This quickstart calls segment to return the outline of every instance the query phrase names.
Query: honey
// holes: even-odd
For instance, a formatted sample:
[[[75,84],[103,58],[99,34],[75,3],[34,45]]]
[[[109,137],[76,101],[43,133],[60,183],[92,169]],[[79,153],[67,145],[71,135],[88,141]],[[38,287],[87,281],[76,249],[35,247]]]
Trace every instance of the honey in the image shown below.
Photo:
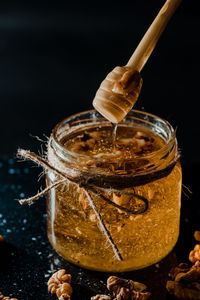
[[[101,193],[112,202],[104,201],[100,194],[96,193],[91,194],[97,208],[115,244],[120,252],[122,259],[117,260],[113,250],[101,229],[99,221],[81,185],[71,181],[65,182],[50,190],[47,200],[47,217],[48,237],[52,246],[62,257],[75,264],[86,268],[100,271],[119,272],[140,269],[156,263],[166,256],[173,248],[177,241],[179,233],[181,190],[182,177],[180,163],[178,157],[177,143],[174,130],[169,123],[154,115],[138,111],[131,111],[122,122],[118,124],[115,134],[113,134],[113,125],[94,111],[88,111],[71,117],[58,124],[52,134],[52,147],[55,155],[62,163],[64,167],[84,173],[83,177],[90,176],[93,185],[100,189]],[[47,175],[47,184],[50,185],[60,179],[50,170]],[[48,152],[50,163],[52,157]],[[144,208],[145,202],[149,205]],[[122,208],[128,209],[125,212]],[[145,199],[144,203],[141,199]]]

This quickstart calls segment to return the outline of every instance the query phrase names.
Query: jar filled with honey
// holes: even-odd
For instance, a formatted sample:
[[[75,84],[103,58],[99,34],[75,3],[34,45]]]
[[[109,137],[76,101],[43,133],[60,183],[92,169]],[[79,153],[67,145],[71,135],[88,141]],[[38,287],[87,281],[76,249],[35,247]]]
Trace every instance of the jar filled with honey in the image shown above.
[[[141,111],[133,110],[117,125],[112,124],[95,111],[91,110],[74,115],[60,122],[53,130],[48,147],[48,159],[50,164],[60,171],[60,175],[50,170],[47,174],[47,185],[55,184],[55,187],[50,190],[47,199],[47,228],[49,241],[58,254],[70,262],[82,267],[94,270],[110,272],[120,272],[140,269],[151,265],[161,260],[172,250],[177,241],[179,233],[182,175],[175,130],[168,122],[157,116]],[[117,249],[118,257],[113,249]]]

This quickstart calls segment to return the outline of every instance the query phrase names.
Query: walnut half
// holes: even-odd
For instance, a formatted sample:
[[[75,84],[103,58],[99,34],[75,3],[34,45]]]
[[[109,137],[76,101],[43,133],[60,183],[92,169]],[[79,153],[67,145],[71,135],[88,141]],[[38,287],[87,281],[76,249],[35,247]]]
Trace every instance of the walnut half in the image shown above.
[[[113,292],[113,294],[116,298],[114,299],[119,300],[136,300],[134,299],[141,300],[145,300],[149,298],[151,294],[151,293],[147,291],[147,286],[141,283],[130,280],[125,279],[116,277],[117,276],[110,276],[107,281],[107,286],[108,290]]]
[[[200,299],[200,263],[198,260],[191,268],[186,264],[183,263],[172,269],[169,275],[171,278],[171,280],[168,280],[167,283],[166,287],[169,293],[175,296],[176,298],[181,299],[191,300],[195,299],[196,300]]]
[[[63,300],[67,299],[70,300],[71,298],[72,293],[71,280],[71,275],[66,273],[66,270],[62,269],[52,275],[47,284],[48,286],[48,291],[52,293],[50,294],[56,294],[59,300]]]

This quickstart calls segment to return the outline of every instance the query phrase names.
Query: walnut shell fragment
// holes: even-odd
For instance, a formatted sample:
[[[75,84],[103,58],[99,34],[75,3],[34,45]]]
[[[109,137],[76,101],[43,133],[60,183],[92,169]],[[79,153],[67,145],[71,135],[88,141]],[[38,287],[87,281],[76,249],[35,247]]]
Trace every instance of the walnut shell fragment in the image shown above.
[[[169,273],[169,277],[171,280],[175,280],[176,276],[181,273],[185,273],[189,271],[190,270],[190,266],[186,263],[181,263],[177,266],[172,268]]]
[[[71,299],[72,291],[73,291],[70,282],[71,284],[71,275],[66,273],[66,270],[62,269],[52,275],[47,284],[48,286],[48,291],[52,293],[50,294],[56,294],[59,300]]]
[[[108,290],[113,292],[113,294],[116,298],[114,299],[118,300],[122,300],[120,299],[127,300],[134,300],[136,299],[141,300],[145,300],[149,298],[151,294],[148,290],[147,292],[147,286],[141,283],[130,280],[125,279],[116,277],[117,276],[110,276],[107,281],[107,286]]]

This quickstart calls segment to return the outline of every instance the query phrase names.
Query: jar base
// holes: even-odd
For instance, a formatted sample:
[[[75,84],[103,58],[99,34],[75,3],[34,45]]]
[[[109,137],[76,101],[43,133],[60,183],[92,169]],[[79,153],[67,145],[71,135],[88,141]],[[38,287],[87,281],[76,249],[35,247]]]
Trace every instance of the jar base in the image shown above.
[[[107,272],[107,273],[111,272],[118,273],[135,271],[144,269],[149,267],[157,263],[158,263],[170,255],[171,251],[172,253],[176,245],[178,238],[178,236],[176,239],[174,243],[170,248],[170,250],[166,251],[164,254],[157,258],[139,265],[135,263],[135,266],[127,267],[127,263],[126,262],[126,266],[123,267],[119,261],[113,260],[113,267],[109,266],[105,267],[96,267],[91,263],[87,259],[87,263],[82,262],[77,259],[71,259],[64,254],[63,251],[58,249],[58,247],[55,247],[50,235],[48,235],[48,238],[51,245],[55,252],[65,260],[70,263],[74,265],[88,270],[102,272]]]

